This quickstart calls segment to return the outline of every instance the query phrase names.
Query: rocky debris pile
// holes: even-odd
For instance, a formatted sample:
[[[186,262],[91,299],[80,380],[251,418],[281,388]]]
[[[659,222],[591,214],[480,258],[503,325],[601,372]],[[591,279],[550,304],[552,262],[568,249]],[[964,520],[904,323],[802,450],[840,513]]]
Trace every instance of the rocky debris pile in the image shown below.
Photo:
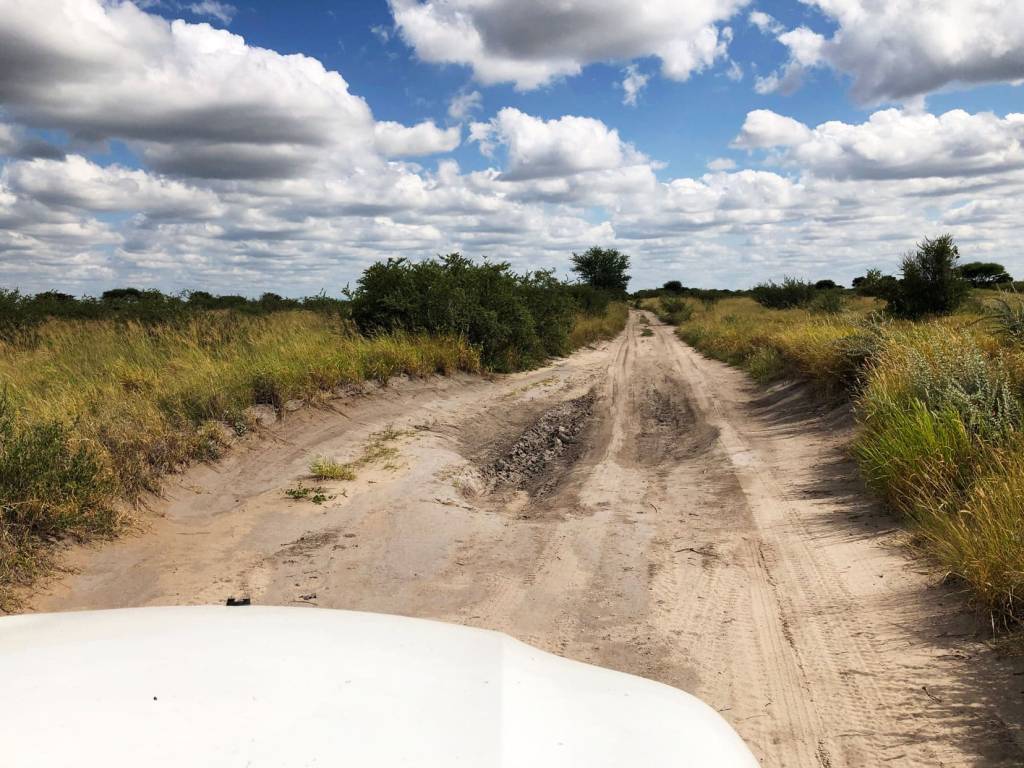
[[[595,397],[591,392],[581,397],[564,402],[544,412],[538,420],[521,435],[503,455],[484,468],[485,475],[490,476],[497,484],[525,487],[533,484],[554,461],[563,458],[573,458],[580,453],[579,438],[592,413]]]

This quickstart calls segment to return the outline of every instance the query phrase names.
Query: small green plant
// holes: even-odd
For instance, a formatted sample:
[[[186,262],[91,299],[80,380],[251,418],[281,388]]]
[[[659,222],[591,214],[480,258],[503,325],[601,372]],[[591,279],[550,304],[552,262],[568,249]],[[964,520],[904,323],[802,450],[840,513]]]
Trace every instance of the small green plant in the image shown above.
[[[654,336],[654,333],[650,327],[644,327],[642,330],[640,335],[643,337],[650,337]]]
[[[360,466],[386,459],[394,458],[398,453],[398,448],[387,444],[395,441],[408,433],[404,431],[395,429],[391,424],[382,430],[371,434],[369,441],[365,447],[361,456],[353,465]]]
[[[309,470],[312,477],[319,480],[341,480],[350,481],[355,479],[356,475],[354,470],[350,464],[342,463],[324,456],[316,456],[310,464]]]
[[[307,500],[315,504],[319,505],[334,497],[326,494],[323,488],[319,486],[312,487],[304,485],[300,481],[297,485],[285,490],[285,495],[294,500]]]

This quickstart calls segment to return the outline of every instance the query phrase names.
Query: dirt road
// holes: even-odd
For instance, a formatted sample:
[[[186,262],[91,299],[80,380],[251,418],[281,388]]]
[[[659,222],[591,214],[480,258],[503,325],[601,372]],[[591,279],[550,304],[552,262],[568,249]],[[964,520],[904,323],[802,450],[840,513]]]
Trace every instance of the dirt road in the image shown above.
[[[53,583],[32,604],[38,610],[213,602],[244,594],[258,603],[329,606],[421,616],[497,629],[557,653],[667,682],[699,695],[731,721],[766,766],[1007,766],[1024,764],[1020,730],[1024,664],[988,648],[976,618],[962,611],[963,598],[907,553],[891,520],[868,503],[842,448],[849,428],[842,412],[817,413],[795,389],[758,390],[739,372],[695,354],[652,318],[652,335],[643,335],[643,317],[634,312],[626,332],[615,341],[530,373],[486,381],[466,377],[399,384],[377,393],[337,401],[335,409],[294,413],[267,438],[242,445],[218,465],[197,467],[170,483],[144,534],[68,554],[77,572]],[[321,505],[286,498],[316,453],[348,460],[374,455],[353,481],[322,484],[330,499]]]

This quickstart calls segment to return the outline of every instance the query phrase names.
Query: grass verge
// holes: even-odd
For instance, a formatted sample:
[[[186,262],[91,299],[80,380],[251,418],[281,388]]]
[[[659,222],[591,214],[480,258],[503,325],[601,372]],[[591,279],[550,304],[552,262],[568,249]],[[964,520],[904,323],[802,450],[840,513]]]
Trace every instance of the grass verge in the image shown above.
[[[691,316],[679,326],[678,335],[704,353],[743,368],[761,382],[793,377],[812,381],[829,394],[850,396],[859,424],[852,450],[869,488],[906,519],[921,547],[952,575],[968,586],[975,602],[1006,626],[1024,620],[1024,389],[1024,349],[1013,334],[1000,332],[1000,316],[986,310],[992,300],[981,296],[962,314],[919,322],[883,320],[871,299],[851,298],[839,313],[825,314],[801,309],[769,310],[746,298],[726,299],[710,306],[691,305]]]
[[[577,349],[600,340],[612,338],[618,335],[625,327],[628,317],[628,306],[622,302],[610,302],[603,313],[597,314],[578,314],[569,335],[569,342],[571,349]]]
[[[233,439],[256,426],[252,406],[269,406],[279,412],[296,400],[311,403],[331,397],[338,388],[368,380],[384,382],[399,373],[417,377],[461,371],[478,372],[482,368],[480,350],[461,337],[394,332],[366,338],[339,316],[308,311],[281,311],[259,317],[230,311],[192,313],[176,322],[149,324],[103,320],[76,321],[53,320],[33,326],[30,334],[0,342],[0,610],[9,605],[13,586],[28,583],[47,562],[50,542],[115,535],[127,522],[130,505],[144,492],[158,490],[162,476],[198,460],[216,459]],[[395,456],[394,440],[402,434],[392,430],[374,435],[358,460],[342,464],[327,457],[316,457],[309,470],[316,480],[351,480],[360,466]],[[613,302],[600,314],[577,314],[568,341],[573,349],[617,334],[625,325],[628,312],[625,304]],[[320,489],[303,487],[303,498],[321,499]]]
[[[243,434],[255,424],[250,406],[266,404],[279,410],[291,400],[315,401],[330,396],[334,389],[365,380],[385,381],[398,373],[419,377],[437,373],[480,370],[479,352],[460,338],[396,333],[367,338],[354,333],[344,321],[304,310],[254,317],[228,312],[209,312],[175,324],[153,326],[97,321],[84,322],[50,321],[34,331],[32,343],[0,342],[0,508],[0,602],[11,585],[28,582],[45,559],[47,542],[70,537],[79,539],[113,534],[125,523],[125,501],[133,502],[145,491],[157,490],[161,476],[196,460],[216,458],[235,435]]]

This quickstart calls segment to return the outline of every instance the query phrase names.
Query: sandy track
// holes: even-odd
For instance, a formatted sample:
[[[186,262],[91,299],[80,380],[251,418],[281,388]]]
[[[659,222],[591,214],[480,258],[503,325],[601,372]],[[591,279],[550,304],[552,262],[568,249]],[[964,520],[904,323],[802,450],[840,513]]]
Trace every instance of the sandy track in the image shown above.
[[[961,611],[962,599],[904,550],[890,519],[869,504],[842,449],[848,429],[842,412],[816,413],[795,389],[758,390],[735,370],[700,357],[654,321],[653,336],[643,337],[637,313],[618,340],[531,373],[484,381],[467,377],[397,385],[377,394],[338,402],[333,410],[295,414],[269,438],[242,446],[215,466],[197,467],[171,483],[143,534],[67,555],[75,571],[33,598],[33,609],[52,610],[221,601],[231,595],[249,595],[258,603],[319,605],[421,616],[499,629],[554,652],[668,682],[701,696],[734,724],[766,766],[1015,766],[1024,764],[1021,736],[1024,663],[992,651],[976,618]],[[336,497],[322,506],[285,499],[282,490],[301,478],[313,453],[355,459],[389,425],[401,431],[397,457],[370,465],[353,482],[324,484]]]

